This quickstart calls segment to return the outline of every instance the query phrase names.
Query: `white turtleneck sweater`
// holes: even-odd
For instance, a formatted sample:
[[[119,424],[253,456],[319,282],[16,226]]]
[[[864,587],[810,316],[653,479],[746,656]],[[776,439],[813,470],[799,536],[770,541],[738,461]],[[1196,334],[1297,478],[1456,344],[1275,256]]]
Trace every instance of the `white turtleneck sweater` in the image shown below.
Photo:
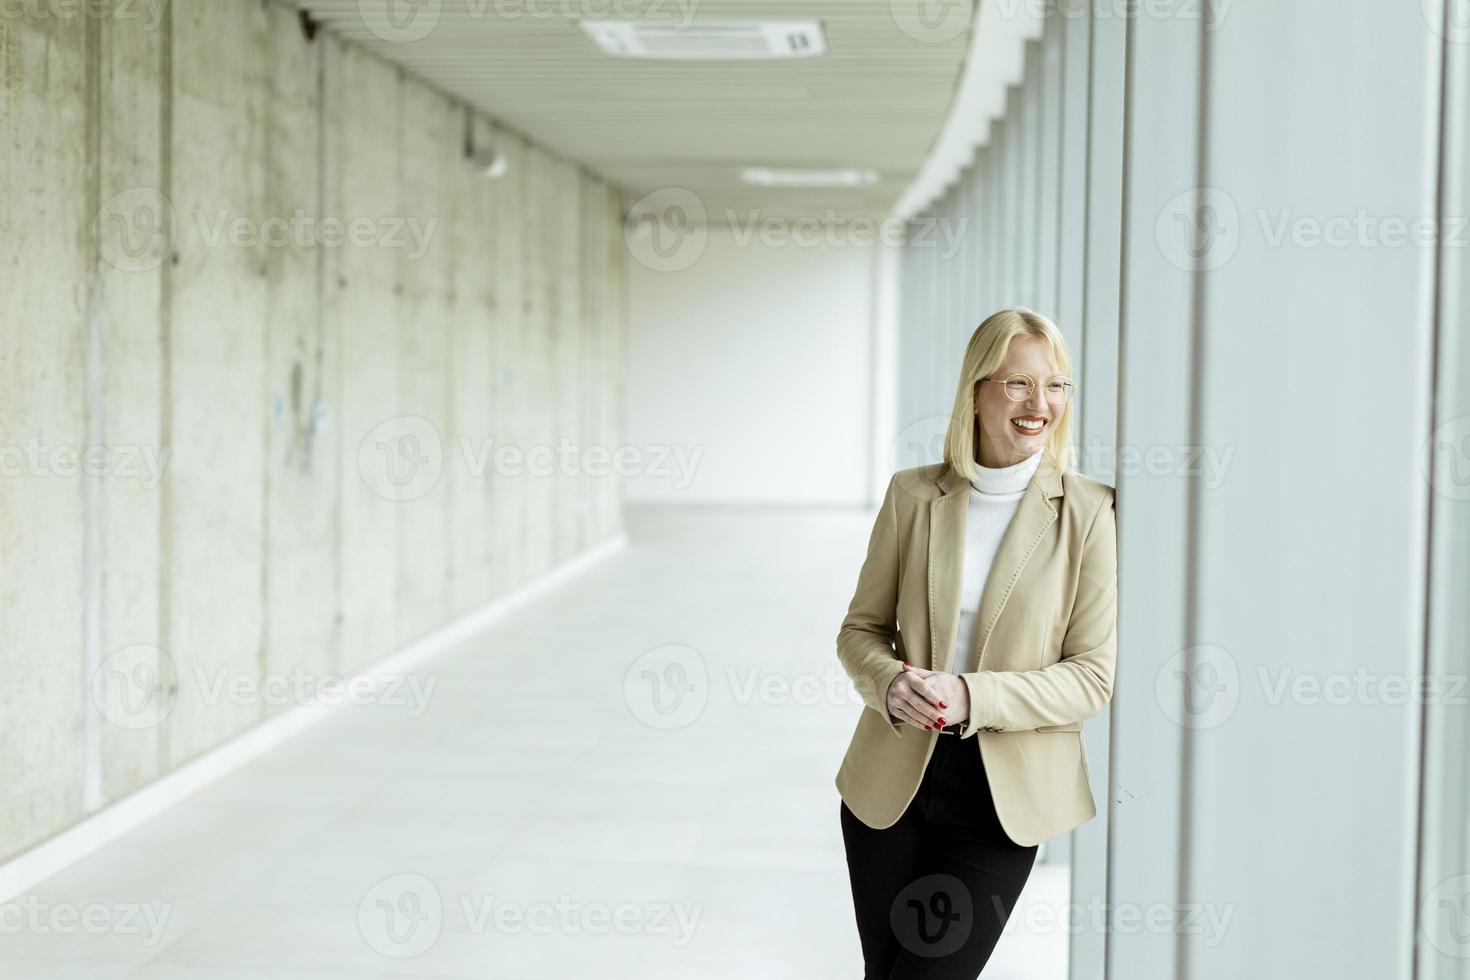
[[[976,671],[975,651],[971,649],[980,597],[1001,540],[1041,460],[1044,450],[1038,450],[1035,454],[1013,465],[997,468],[978,466],[979,479],[971,482],[966,521],[959,627],[955,642],[954,674]]]

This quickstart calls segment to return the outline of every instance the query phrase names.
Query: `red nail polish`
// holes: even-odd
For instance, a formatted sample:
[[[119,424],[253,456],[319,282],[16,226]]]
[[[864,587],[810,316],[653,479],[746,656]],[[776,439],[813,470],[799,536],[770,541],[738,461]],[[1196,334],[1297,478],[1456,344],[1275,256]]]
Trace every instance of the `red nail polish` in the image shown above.
[[[947,708],[947,703],[943,701],[939,701],[939,706],[942,708]]]
[[[945,720],[942,716],[938,718],[938,723],[941,727],[945,724]]]

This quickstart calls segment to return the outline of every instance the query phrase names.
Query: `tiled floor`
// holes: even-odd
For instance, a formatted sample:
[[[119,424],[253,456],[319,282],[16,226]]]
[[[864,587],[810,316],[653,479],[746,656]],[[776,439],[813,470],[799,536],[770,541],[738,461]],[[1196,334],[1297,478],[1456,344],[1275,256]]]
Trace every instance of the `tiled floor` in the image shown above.
[[[860,707],[847,696],[832,645],[866,547],[868,516],[804,510],[631,509],[630,546],[564,588],[521,608],[484,636],[421,667],[438,682],[425,713],[387,704],[343,709],[283,747],[0,909],[0,977],[175,980],[380,978],[856,978],[862,976],[832,781]],[[1009,980],[1064,980],[1066,936],[1054,930],[1021,931],[1015,916],[984,976]],[[1033,873],[1021,906],[1052,907],[1065,899],[1066,869],[1041,863]]]

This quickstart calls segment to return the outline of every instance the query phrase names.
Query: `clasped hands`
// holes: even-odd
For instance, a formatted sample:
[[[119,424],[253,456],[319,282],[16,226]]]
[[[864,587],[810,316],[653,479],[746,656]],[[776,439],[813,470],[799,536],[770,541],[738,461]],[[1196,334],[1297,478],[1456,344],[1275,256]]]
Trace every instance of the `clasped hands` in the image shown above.
[[[933,731],[950,724],[968,720],[970,712],[968,687],[959,675],[916,667],[905,661],[903,673],[895,677],[888,689],[887,707],[890,714],[898,719],[924,731]]]

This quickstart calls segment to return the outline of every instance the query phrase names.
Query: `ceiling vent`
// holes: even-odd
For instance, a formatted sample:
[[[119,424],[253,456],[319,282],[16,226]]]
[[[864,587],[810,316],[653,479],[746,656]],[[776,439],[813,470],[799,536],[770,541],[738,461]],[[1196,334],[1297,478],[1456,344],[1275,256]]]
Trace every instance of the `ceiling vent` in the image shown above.
[[[617,57],[680,60],[747,60],[800,58],[820,56],[826,53],[825,39],[821,24],[815,21],[776,21],[734,20],[702,21],[684,24],[668,21],[580,20],[579,26],[604,52]]]

